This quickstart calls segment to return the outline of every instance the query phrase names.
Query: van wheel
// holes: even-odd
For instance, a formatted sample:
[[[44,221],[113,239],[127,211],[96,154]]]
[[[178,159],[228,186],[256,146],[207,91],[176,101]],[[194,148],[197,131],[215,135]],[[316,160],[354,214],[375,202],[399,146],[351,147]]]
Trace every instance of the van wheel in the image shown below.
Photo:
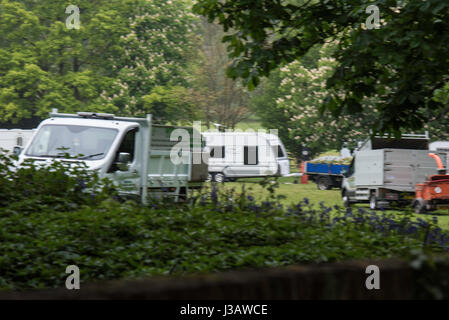
[[[349,208],[351,204],[349,198],[349,196],[348,196],[346,191],[344,191],[342,197],[343,205],[344,207]]]
[[[225,182],[226,177],[225,176],[223,173],[216,173],[214,176],[214,181],[220,183]]]
[[[423,214],[427,212],[426,207],[425,201],[421,199],[417,199],[414,203],[414,205],[413,205],[415,213],[419,214]]]
[[[369,206],[371,210],[376,210],[380,209],[379,204],[378,206],[378,201],[377,197],[373,194],[372,194],[369,199]]]
[[[187,189],[185,187],[181,187],[179,192],[178,201],[181,202],[186,202],[188,197],[187,196]]]
[[[331,187],[329,178],[327,177],[321,176],[323,177],[319,177],[317,182],[317,186],[319,190],[329,190]]]

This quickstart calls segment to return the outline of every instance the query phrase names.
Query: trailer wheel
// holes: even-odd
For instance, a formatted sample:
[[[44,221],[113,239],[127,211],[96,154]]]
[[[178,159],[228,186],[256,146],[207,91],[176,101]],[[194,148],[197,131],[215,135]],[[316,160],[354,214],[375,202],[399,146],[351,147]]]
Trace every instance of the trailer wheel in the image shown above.
[[[216,173],[214,176],[214,181],[220,183],[225,182],[226,178],[226,176],[222,173]]]
[[[351,204],[350,199],[349,201],[349,196],[348,196],[346,191],[343,191],[342,197],[343,205],[344,207],[349,208]]]
[[[415,213],[419,214],[423,214],[426,213],[426,205],[424,200],[422,199],[417,199],[416,201],[415,199],[414,205],[413,205]]]
[[[331,187],[331,182],[329,178],[324,176],[322,176],[318,178],[317,182],[317,186],[319,190],[329,190]]]
[[[213,179],[213,175],[210,173],[208,173],[207,180],[206,178],[205,182],[211,182]]]

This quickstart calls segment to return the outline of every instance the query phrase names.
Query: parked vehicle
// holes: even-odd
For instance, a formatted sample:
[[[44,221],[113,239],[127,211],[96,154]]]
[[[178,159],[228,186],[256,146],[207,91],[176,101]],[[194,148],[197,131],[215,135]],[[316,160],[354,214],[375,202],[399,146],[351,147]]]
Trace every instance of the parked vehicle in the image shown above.
[[[284,147],[280,139],[276,135],[257,132],[204,132],[203,135],[206,140],[206,146],[210,149],[209,166],[209,179],[218,182],[222,182],[227,179],[232,180],[239,178],[253,177],[278,176],[284,176],[290,174],[290,164]]]
[[[433,153],[427,154],[436,161],[438,168],[438,174],[431,176],[428,180],[421,184],[416,184],[416,196],[413,205],[416,213],[425,213],[426,211],[430,211],[438,209],[449,209],[449,175],[446,174],[446,169],[443,164],[443,162],[439,156]]]
[[[367,140],[356,153],[350,166],[343,179],[342,196],[344,204],[348,206],[352,203],[368,202],[371,209],[375,209],[388,207],[393,202],[405,204],[411,204],[415,196],[415,186],[426,181],[428,177],[435,174],[438,169],[434,160],[428,157],[428,134],[423,135],[405,135],[400,139],[391,139],[384,137],[377,137]],[[436,152],[439,156],[446,157],[446,153]]]
[[[188,149],[182,156],[183,161],[174,162],[171,158],[171,152],[178,144],[178,135],[171,136],[175,129],[186,129],[190,134],[191,140],[193,136],[193,128],[158,125],[154,124],[150,115],[145,118],[137,118],[117,117],[111,114],[80,112],[76,114],[60,114],[55,110],[50,114],[51,118],[43,121],[39,126],[32,140],[20,155],[19,164],[26,159],[33,159],[37,162],[44,163],[56,158],[75,162],[84,161],[90,170],[97,171],[101,178],[105,177],[109,178],[117,185],[122,196],[139,197],[144,204],[148,202],[148,196],[158,198],[164,196],[174,197],[176,201],[187,196],[188,189],[193,182],[203,182],[207,177],[207,164],[202,161],[197,164],[193,164],[192,159],[200,154],[201,159],[202,146],[197,150]]]
[[[323,190],[328,190],[335,187],[337,188],[341,188],[343,179],[343,172],[348,171],[350,165],[342,164],[338,164],[330,162],[322,162],[318,163],[310,162],[306,162],[305,165],[304,174],[307,174],[310,180],[314,181],[317,185],[318,189]]]
[[[0,129],[0,149],[6,150],[10,153],[14,152],[18,153],[21,148],[25,147],[28,142],[29,142],[35,131],[35,129],[30,130],[14,129]]]
[[[446,168],[449,164],[449,141],[436,141],[429,144],[429,150],[432,151],[439,151],[446,152],[448,156],[447,155],[446,159],[442,159]]]

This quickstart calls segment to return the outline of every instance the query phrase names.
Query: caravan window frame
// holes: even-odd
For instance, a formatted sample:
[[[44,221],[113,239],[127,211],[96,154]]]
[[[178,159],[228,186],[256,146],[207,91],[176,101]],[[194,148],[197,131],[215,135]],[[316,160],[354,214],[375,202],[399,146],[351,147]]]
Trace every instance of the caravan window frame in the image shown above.
[[[243,152],[244,160],[243,164],[246,165],[254,166],[255,165],[259,165],[259,146],[256,146],[246,145],[244,146],[243,147]],[[249,163],[249,155],[250,149],[249,151],[250,146],[251,148],[255,148],[256,152],[256,163]]]

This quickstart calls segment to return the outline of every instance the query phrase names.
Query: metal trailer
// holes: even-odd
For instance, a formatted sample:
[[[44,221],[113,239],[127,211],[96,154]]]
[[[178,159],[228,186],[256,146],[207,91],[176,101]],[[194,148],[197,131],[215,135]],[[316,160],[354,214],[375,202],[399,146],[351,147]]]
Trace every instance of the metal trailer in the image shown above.
[[[55,159],[70,162],[85,162],[89,170],[98,172],[99,176],[109,178],[118,186],[120,194],[127,197],[138,197],[143,204],[147,204],[149,197],[156,198],[169,196],[178,200],[187,196],[187,192],[191,182],[202,183],[207,177],[207,164],[203,160],[201,140],[201,135],[191,127],[181,127],[158,125],[154,124],[150,114],[145,118],[137,118],[119,117],[109,114],[82,112],[75,114],[62,114],[53,109],[51,118],[43,121],[39,126],[32,140],[20,154],[19,159],[19,164],[27,159],[32,159],[37,163],[45,164]],[[192,149],[196,135],[200,144],[196,149]],[[180,155],[177,162],[172,159],[174,155]],[[80,149],[85,156],[78,156]],[[66,156],[67,152],[71,153],[70,158]],[[182,141],[187,136],[188,141]],[[63,147],[66,152],[60,152]]]
[[[400,204],[411,204],[414,198],[416,184],[424,183],[428,177],[437,173],[438,168],[434,160],[428,156],[428,134],[424,135],[403,135],[403,139],[389,139],[385,137],[376,137],[367,142],[356,152],[353,160],[343,180],[342,193],[343,202],[347,206],[353,203],[369,202],[371,209],[375,209],[388,207],[394,202]],[[445,158],[447,153],[437,152],[440,157]]]
[[[348,170],[349,165],[345,165],[328,163],[314,163],[306,162],[304,174],[308,175],[310,179],[316,183],[319,190],[328,190],[335,187],[340,189],[342,184],[343,178],[343,172]]]

